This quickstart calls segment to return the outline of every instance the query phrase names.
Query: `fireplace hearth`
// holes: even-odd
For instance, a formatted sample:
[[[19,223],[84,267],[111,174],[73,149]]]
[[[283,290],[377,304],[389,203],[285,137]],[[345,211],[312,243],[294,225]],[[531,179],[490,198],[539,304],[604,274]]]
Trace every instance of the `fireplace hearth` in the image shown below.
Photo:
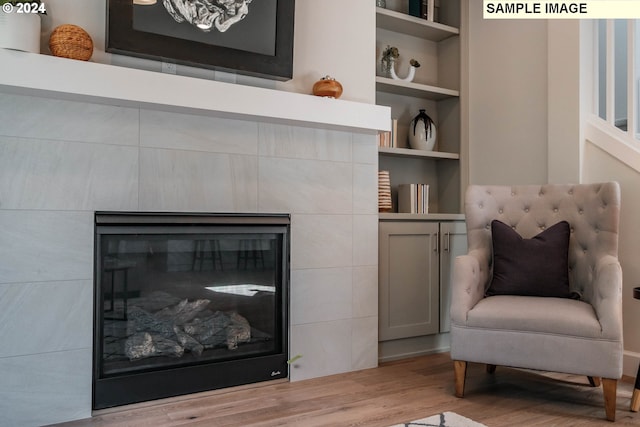
[[[97,212],[95,216],[95,262],[93,410],[161,398],[288,377],[288,307],[290,219],[288,215],[169,213],[133,213]]]

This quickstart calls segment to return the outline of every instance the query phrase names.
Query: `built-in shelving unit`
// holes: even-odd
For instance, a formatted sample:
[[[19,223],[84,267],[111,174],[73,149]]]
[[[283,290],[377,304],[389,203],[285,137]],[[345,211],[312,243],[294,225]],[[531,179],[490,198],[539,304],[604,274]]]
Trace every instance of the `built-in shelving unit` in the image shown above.
[[[460,96],[460,1],[453,0],[440,3],[441,15],[450,21],[444,23],[436,22],[408,15],[406,11],[376,8],[377,36],[376,44],[379,54],[387,46],[398,47],[404,68],[411,57],[422,64],[412,82],[376,75],[376,104],[391,107],[391,117],[397,120],[395,140],[398,148],[379,148],[379,170],[389,170],[394,204],[397,210],[397,187],[402,184],[420,183],[429,184],[429,212],[436,214],[449,214],[456,215],[461,213],[461,194],[462,190],[460,164],[461,141]],[[425,109],[427,114],[434,120],[437,130],[437,141],[435,150],[430,152],[409,149],[407,139],[410,121],[421,109]]]
[[[468,0],[439,0],[441,22],[435,22],[407,15],[405,10],[376,9],[378,63],[382,52],[388,45],[399,49],[396,72],[403,76],[410,59],[415,59],[422,65],[416,71],[414,81],[395,80],[378,75],[376,79],[376,104],[391,107],[391,117],[397,121],[394,126],[393,148],[379,147],[379,169],[389,171],[394,212],[379,212],[379,359],[385,361],[431,352],[448,350],[450,285],[455,257],[466,252],[466,232],[462,210],[462,118],[460,77],[462,73],[461,4]],[[436,125],[437,136],[435,150],[427,151],[409,148],[407,140],[411,119],[417,115],[423,108]],[[398,212],[398,191],[401,184],[428,184],[428,214]],[[402,204],[411,210],[411,204],[422,206],[423,191],[412,194],[402,191],[409,200]],[[388,2],[391,6],[406,7],[406,2]]]

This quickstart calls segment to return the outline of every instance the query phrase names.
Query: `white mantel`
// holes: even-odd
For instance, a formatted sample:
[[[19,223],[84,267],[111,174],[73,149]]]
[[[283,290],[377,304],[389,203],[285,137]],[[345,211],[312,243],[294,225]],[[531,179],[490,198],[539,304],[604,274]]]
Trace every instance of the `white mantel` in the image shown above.
[[[317,97],[310,95],[147,71],[91,62],[87,62],[36,54],[0,49],[0,63],[4,66],[0,78],[0,91],[10,93],[96,103],[118,106],[136,107],[182,113],[292,125],[369,133],[390,130],[390,107]]]

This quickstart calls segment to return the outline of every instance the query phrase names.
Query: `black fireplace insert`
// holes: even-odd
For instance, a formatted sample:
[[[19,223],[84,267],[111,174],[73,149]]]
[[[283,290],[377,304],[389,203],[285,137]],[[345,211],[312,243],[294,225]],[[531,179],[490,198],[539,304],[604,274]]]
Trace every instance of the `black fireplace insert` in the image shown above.
[[[232,214],[95,212],[95,273],[93,373],[93,409],[98,409],[197,392],[288,377],[288,317],[290,216],[285,214]]]

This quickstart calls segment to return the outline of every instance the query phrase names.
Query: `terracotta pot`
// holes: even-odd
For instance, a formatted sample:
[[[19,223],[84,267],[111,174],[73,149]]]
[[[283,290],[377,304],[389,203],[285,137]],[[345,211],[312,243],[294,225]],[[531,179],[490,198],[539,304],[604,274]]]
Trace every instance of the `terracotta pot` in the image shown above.
[[[327,75],[320,80],[315,83],[312,90],[314,95],[318,96],[334,98],[339,98],[343,92],[343,88],[341,84],[333,78]]]

